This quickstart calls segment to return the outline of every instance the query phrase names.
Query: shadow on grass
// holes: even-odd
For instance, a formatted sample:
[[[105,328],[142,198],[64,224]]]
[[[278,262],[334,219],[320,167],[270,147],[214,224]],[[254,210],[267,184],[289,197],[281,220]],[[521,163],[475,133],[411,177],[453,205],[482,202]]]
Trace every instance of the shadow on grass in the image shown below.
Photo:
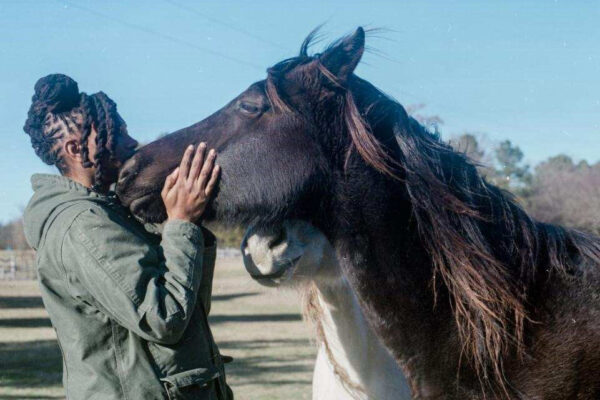
[[[313,346],[312,342],[308,339],[273,339],[269,340],[252,340],[246,341],[240,340],[222,341],[218,341],[219,348],[248,350],[252,349],[269,348],[271,349],[279,347]]]
[[[237,340],[218,342],[225,355],[230,351],[239,354],[233,363],[227,365],[228,376],[235,377],[238,385],[275,388],[280,385],[303,386],[312,384],[310,379],[314,357],[314,346],[306,339],[275,339],[271,340]],[[55,340],[43,340],[32,342],[0,343],[0,384],[3,388],[38,389],[61,385],[62,373],[62,364],[61,353]],[[303,320],[301,315],[296,313],[281,313],[277,314],[251,314],[215,315],[209,317],[210,324],[234,323],[235,329],[243,329],[244,323],[258,322],[286,323]],[[51,327],[49,318],[9,318],[0,320],[0,328],[30,328]],[[40,297],[0,297],[0,308],[38,308],[43,306]],[[62,398],[49,395],[15,394],[0,394],[0,399],[53,399]],[[228,301],[233,299],[259,295],[253,292],[243,292],[231,294],[214,296],[212,301]]]
[[[222,295],[214,295],[211,297],[211,301],[225,301],[240,298],[258,295],[260,293],[256,292],[243,292],[241,293],[237,293]]]
[[[308,349],[312,346],[308,339],[281,339],[273,340],[226,341],[218,343],[225,355],[228,351],[241,351],[260,352],[264,349],[264,353],[269,355],[250,355],[236,358],[233,363],[227,364],[228,375],[234,375],[239,379],[241,384],[264,385],[299,384],[311,384],[310,379],[289,378],[289,374],[302,373],[310,373],[314,357],[310,351],[295,351],[291,354],[287,354],[292,349]],[[55,340],[45,340],[34,342],[0,343],[1,386],[19,388],[39,388],[61,384],[62,370],[62,364],[61,353]],[[0,395],[0,399],[28,398],[22,395],[12,397],[8,395]],[[277,351],[273,354],[273,348],[282,349]],[[37,395],[29,398],[42,398]]]
[[[43,303],[41,297],[37,296],[28,296],[26,297],[0,297],[0,308],[43,308]]]
[[[44,306],[41,297],[37,296],[16,296],[14,297],[0,297],[0,308],[9,309],[32,308],[43,308]],[[237,293],[212,296],[212,301],[225,301],[252,296],[261,294],[257,292],[243,292],[241,293]]]
[[[237,378],[237,385],[246,385],[273,386],[289,384],[293,385],[302,384],[312,384],[311,377],[314,360],[313,346],[308,339],[281,339],[275,340],[227,341],[219,342],[219,347],[225,355],[228,351],[237,352],[247,351],[254,353],[235,358],[233,362],[226,365],[227,375]],[[301,374],[308,378],[299,378],[297,374]]]
[[[64,396],[48,396],[30,395],[26,395],[20,394],[18,395],[0,395],[0,400],[24,399],[46,400],[55,399],[64,399]]]
[[[302,318],[300,314],[292,313],[287,313],[285,314],[253,314],[245,315],[247,314],[239,315],[212,315],[208,318],[210,324],[216,324],[230,322],[281,322],[302,321]]]
[[[275,386],[285,384],[311,384],[310,373],[313,369],[312,365],[308,363],[299,363],[304,360],[312,360],[313,356],[295,357],[252,356],[241,358],[236,358],[233,362],[226,365],[226,372],[227,376],[235,376],[241,385],[247,384],[256,385],[270,385]],[[289,375],[302,373],[309,378],[290,377]]]
[[[60,385],[62,378],[62,357],[56,340],[40,340],[42,341],[28,342],[0,343],[0,352],[1,378],[3,387],[9,386],[19,388],[25,388],[46,387],[52,385]],[[3,394],[1,398],[10,398]],[[14,398],[22,398],[25,396],[20,396]]]
[[[309,351],[294,352],[294,354],[286,354],[291,349],[308,348],[312,346],[308,340],[302,339],[282,339],[278,340],[224,341],[219,344],[225,354],[230,350],[259,352],[264,348],[264,353],[273,353],[273,348],[281,348],[275,355],[250,355],[236,358],[233,363],[227,364],[227,375],[235,376],[241,385],[275,386],[285,384],[312,384],[309,378],[289,377],[293,374],[303,373],[309,377],[314,357]],[[62,370],[62,361],[60,351],[56,341],[52,340],[33,342],[0,343],[0,364],[2,368],[1,379],[3,387],[24,388],[41,388],[61,384]],[[41,399],[62,398],[62,397],[15,395],[0,395],[0,399],[36,398]]]
[[[0,328],[29,328],[50,327],[52,326],[49,318],[11,318],[9,319],[0,319]]]

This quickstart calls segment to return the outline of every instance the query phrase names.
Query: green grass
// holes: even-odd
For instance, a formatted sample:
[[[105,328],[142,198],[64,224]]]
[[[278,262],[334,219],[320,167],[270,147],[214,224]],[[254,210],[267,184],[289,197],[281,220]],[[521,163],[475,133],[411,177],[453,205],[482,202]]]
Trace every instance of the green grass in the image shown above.
[[[316,351],[315,347],[311,341],[309,328],[301,320],[297,295],[292,291],[280,291],[264,288],[252,281],[245,272],[240,259],[219,260],[215,275],[210,323],[222,353],[233,356],[236,360],[227,367],[228,380],[238,400],[257,399],[264,400],[287,399],[310,399],[312,372]],[[0,281],[0,399],[63,399],[64,393],[61,385],[62,365],[61,356],[54,334],[40,299],[36,281]]]

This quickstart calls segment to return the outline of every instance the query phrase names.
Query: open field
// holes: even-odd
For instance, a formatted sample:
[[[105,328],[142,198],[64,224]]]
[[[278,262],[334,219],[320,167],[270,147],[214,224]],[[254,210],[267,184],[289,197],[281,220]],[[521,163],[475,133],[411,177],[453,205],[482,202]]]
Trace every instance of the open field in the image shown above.
[[[210,320],[214,335],[223,353],[234,357],[235,361],[227,366],[228,379],[238,399],[309,399],[313,365],[316,352],[314,344],[309,340],[310,330],[301,319],[298,297],[294,291],[279,291],[261,287],[250,279],[243,268],[240,258],[227,258],[218,260],[214,282],[213,305]],[[61,358],[53,330],[43,307],[35,281],[0,281],[0,399],[64,399],[61,383]]]

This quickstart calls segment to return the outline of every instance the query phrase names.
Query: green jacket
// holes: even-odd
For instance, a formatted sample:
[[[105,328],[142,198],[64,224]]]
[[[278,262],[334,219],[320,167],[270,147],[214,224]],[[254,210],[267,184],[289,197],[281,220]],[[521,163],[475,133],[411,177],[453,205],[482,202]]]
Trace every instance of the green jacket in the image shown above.
[[[209,310],[217,241],[209,231],[187,222],[175,221],[166,223],[161,236],[148,232],[114,197],[100,195],[65,177],[52,175],[33,175],[32,180],[34,194],[27,207],[24,218],[27,241],[37,252],[37,269],[43,301],[57,334],[63,357],[63,382],[68,399],[125,399],[132,400],[175,399],[229,400],[233,397],[226,383],[222,357],[212,337],[206,318]]]

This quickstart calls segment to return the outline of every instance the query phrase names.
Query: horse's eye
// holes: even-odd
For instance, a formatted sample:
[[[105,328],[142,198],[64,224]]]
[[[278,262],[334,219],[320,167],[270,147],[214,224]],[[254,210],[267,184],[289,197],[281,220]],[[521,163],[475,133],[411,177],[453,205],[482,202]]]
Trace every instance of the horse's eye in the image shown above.
[[[250,115],[257,115],[263,112],[264,108],[260,105],[253,103],[241,101],[239,104],[239,109],[244,113]]]

